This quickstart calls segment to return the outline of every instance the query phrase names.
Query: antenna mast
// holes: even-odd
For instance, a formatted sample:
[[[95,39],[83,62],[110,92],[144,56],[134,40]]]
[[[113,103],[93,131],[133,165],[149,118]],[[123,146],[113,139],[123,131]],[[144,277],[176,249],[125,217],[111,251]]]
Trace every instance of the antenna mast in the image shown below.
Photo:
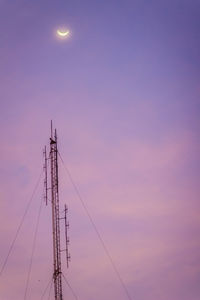
[[[55,129],[55,134],[53,138],[52,133],[51,131],[50,146],[50,153],[51,175],[51,189],[52,211],[52,216],[53,238],[53,254],[54,270],[53,277],[54,281],[54,285],[55,299],[58,300],[63,300],[62,289],[62,281],[61,260],[60,237],[60,225],[59,206],[59,202],[58,179],[58,172],[57,151],[58,153],[57,146],[57,136],[56,131]]]
[[[69,226],[66,215],[67,211],[66,204],[64,211],[64,217],[62,218],[60,217],[59,202],[59,189],[58,166],[58,156],[57,139],[57,135],[56,128],[53,133],[52,120],[51,122],[51,126],[50,149],[50,153],[49,158],[50,162],[50,166],[51,188],[50,186],[51,194],[52,218],[53,245],[53,264],[54,270],[53,274],[54,288],[55,300],[63,300],[62,283],[61,255],[61,251],[66,251],[67,267],[70,259],[68,248],[68,243],[69,243],[67,231]],[[61,249],[60,226],[60,222],[61,218],[65,220],[65,227],[66,245],[66,249],[62,250]],[[45,188],[45,202],[48,203],[48,197],[47,192],[49,189],[47,186],[47,163],[46,146],[44,152],[45,162],[44,166],[45,172],[45,178],[44,182]]]

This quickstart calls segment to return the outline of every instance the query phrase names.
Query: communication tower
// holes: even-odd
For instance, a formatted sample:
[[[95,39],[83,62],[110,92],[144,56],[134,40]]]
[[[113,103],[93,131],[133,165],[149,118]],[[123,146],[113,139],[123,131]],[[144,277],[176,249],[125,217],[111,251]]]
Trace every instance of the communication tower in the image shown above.
[[[58,165],[58,152],[57,135],[56,128],[54,131],[52,125],[52,120],[51,123],[51,133],[50,142],[49,149],[50,147],[49,157],[47,157],[47,151],[45,146],[44,152],[44,156],[45,160],[44,164],[45,178],[44,182],[45,192],[44,198],[47,206],[49,200],[48,191],[50,190],[51,194],[50,198],[52,210],[52,225],[53,247],[53,274],[54,290],[55,300],[63,300],[62,281],[61,253],[64,251],[66,252],[67,267],[69,266],[70,254],[69,256],[68,246],[69,242],[68,235],[68,231],[69,225],[67,221],[67,213],[68,209],[66,204],[64,210],[64,217],[60,217],[59,198],[59,188]],[[66,243],[66,247],[63,251],[61,248],[61,236],[60,238],[61,229],[60,231],[61,226],[60,222],[63,218],[64,222]],[[48,187],[48,173],[50,176],[50,187]],[[48,165],[48,161],[50,161],[50,170]]]

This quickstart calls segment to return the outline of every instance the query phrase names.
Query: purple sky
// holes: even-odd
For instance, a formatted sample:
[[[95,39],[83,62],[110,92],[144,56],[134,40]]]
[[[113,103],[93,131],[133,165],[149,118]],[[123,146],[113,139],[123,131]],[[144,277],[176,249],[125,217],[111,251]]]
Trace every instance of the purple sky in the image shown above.
[[[0,98],[1,156],[0,179],[1,183],[0,220],[0,266],[4,260],[42,167],[42,148],[48,142],[50,131],[50,122],[52,118],[59,134],[59,149],[106,244],[133,300],[200,300],[200,239],[199,164],[200,143],[199,137],[200,88],[200,0],[167,0],[69,1],[36,0],[32,1],[12,1],[0,0]],[[69,271],[63,260],[63,270],[80,300],[125,300],[126,296],[64,171],[60,164],[60,194],[61,208],[66,202],[69,206],[70,230],[70,251],[72,258]],[[42,181],[0,281],[0,300],[23,300],[34,229],[42,192]],[[51,227],[51,208],[43,205],[27,300],[39,299],[51,276],[52,268]],[[62,41],[55,38],[55,30],[65,24],[72,32],[70,39]],[[64,299],[74,299],[68,288],[64,285]]]

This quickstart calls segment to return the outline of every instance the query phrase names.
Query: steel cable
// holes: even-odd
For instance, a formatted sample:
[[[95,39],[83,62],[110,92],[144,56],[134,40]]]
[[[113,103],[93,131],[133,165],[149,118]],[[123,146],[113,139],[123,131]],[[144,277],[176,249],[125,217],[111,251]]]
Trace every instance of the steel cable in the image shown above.
[[[110,262],[115,273],[126,295],[129,300],[133,300],[132,299],[124,282],[116,266],[112,257],[109,252],[101,235],[93,219],[90,214],[88,209],[84,202],[79,190],[73,179],[69,170],[66,166],[59,152],[58,151],[59,156],[64,167],[66,171],[70,181],[81,203],[92,225],[95,231],[104,250],[107,257]]]
[[[40,205],[37,217],[36,225],[34,233],[33,243],[32,248],[30,260],[28,271],[25,290],[24,296],[24,300],[28,299],[27,298],[28,287],[29,285],[31,272],[33,260],[36,244],[37,235],[38,231],[39,224],[41,212],[42,207],[43,199],[41,199]]]
[[[53,279],[51,277],[51,280],[50,280],[45,288],[45,289],[40,299],[41,300],[43,299],[47,291],[49,286],[51,286],[52,282]]]
[[[42,170],[37,181],[32,194],[29,201],[28,202],[25,210],[21,220],[19,224],[15,235],[12,241],[7,254],[5,259],[2,265],[0,273],[0,276],[2,276],[4,270],[7,264],[8,260],[13,248],[16,241],[19,233],[24,221],[31,204],[34,196],[39,185],[43,171],[43,168]]]
[[[71,292],[76,300],[78,300],[78,298],[74,291],[72,287],[68,281],[63,273],[62,272],[63,279],[64,277],[65,282],[71,291]]]

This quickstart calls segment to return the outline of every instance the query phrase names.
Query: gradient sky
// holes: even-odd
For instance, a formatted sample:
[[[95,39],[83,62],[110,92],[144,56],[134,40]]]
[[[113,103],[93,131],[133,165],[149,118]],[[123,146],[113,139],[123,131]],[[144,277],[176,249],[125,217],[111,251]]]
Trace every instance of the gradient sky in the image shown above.
[[[200,300],[200,239],[199,162],[200,144],[199,133],[200,93],[200,0],[160,0],[54,1],[50,0],[14,1],[0,0],[0,98],[1,158],[0,177],[1,181],[0,220],[0,265],[3,262],[43,165],[42,153],[43,145],[48,144],[51,118],[58,130],[60,151],[109,250],[133,300]],[[60,164],[60,196],[61,208],[66,202],[69,206],[70,232],[70,251],[72,258],[68,271],[63,261],[63,270],[80,300],[125,300],[126,296],[68,179],[64,170]],[[42,195],[42,181],[0,281],[0,300],[23,300],[37,213]],[[28,300],[39,299],[51,277],[52,267],[51,228],[51,209],[43,206],[28,293]],[[56,38],[55,30],[65,24],[72,32],[70,39],[64,41]],[[69,290],[64,284],[64,299],[74,299]]]

